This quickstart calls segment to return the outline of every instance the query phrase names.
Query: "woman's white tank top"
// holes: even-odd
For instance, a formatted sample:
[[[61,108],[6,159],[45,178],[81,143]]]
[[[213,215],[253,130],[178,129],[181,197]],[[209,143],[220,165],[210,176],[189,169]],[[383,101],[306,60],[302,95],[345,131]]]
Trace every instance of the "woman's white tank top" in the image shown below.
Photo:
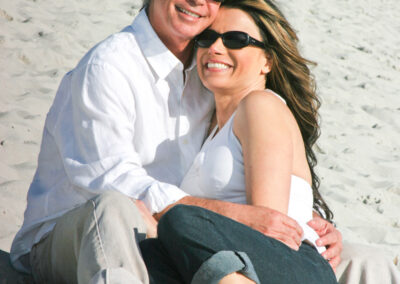
[[[241,144],[233,132],[234,113],[218,133],[214,136],[217,126],[212,132],[206,140],[187,173],[182,182],[180,188],[189,194],[193,196],[205,198],[222,200],[242,204],[246,204],[246,194],[243,155]],[[297,221],[304,231],[303,240],[307,240],[315,246],[321,254],[325,249],[315,245],[315,241],[319,238],[316,232],[305,223],[312,219],[313,205],[313,196],[311,186],[302,178],[292,175],[290,193],[288,215]],[[276,94],[283,102],[285,102],[281,97]]]

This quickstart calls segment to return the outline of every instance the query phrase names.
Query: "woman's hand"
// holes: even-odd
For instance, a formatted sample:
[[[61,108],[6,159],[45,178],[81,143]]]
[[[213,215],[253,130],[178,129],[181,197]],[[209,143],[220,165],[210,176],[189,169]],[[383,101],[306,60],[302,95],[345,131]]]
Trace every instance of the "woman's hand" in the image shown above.
[[[307,224],[316,231],[320,238],[315,242],[319,246],[324,246],[328,249],[321,255],[328,260],[331,266],[335,272],[337,267],[341,260],[340,256],[343,248],[342,237],[341,233],[330,223],[321,217],[314,213],[314,218]]]
[[[147,232],[146,237],[149,238],[156,238],[157,236],[157,225],[158,223],[156,219],[152,216],[150,212],[145,205],[141,200],[133,200],[133,201],[138,209],[147,227]]]

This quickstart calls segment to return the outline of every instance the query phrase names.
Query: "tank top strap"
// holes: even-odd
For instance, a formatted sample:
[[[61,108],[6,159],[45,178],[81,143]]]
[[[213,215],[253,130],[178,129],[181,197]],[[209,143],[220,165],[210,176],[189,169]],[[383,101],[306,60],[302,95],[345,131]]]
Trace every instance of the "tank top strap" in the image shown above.
[[[274,90],[269,89],[265,89],[265,91],[272,93],[274,95],[279,98],[282,102],[286,104],[286,100],[282,97],[273,91]]]

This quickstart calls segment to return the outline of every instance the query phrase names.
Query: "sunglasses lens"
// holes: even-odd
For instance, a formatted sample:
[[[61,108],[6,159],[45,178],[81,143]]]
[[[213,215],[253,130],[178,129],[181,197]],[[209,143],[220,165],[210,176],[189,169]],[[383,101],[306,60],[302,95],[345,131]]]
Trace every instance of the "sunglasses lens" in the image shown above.
[[[200,47],[204,48],[208,48],[209,47],[215,42],[219,35],[214,31],[210,30],[205,30],[204,32],[197,36],[196,40],[196,44]]]
[[[248,45],[249,43],[249,39],[247,34],[242,32],[238,32],[234,31],[235,32],[229,32],[225,33],[223,39],[225,46],[231,49],[239,49],[244,47]]]
[[[198,47],[205,48],[209,48],[221,35],[224,46],[230,49],[240,49],[245,47],[250,44],[258,46],[263,48],[263,43],[258,43],[254,38],[252,44],[250,36],[247,33],[239,31],[232,31],[220,34],[213,30],[205,30],[204,32],[197,36],[195,42]]]

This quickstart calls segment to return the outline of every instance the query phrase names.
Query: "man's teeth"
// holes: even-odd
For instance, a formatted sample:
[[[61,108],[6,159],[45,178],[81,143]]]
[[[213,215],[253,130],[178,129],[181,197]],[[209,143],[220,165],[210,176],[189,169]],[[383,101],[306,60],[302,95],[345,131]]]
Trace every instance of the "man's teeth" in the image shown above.
[[[178,10],[181,12],[193,17],[199,18],[200,16],[189,11],[182,8],[178,7]]]
[[[229,67],[228,65],[221,63],[207,63],[207,67],[210,68],[224,69],[228,69]]]

